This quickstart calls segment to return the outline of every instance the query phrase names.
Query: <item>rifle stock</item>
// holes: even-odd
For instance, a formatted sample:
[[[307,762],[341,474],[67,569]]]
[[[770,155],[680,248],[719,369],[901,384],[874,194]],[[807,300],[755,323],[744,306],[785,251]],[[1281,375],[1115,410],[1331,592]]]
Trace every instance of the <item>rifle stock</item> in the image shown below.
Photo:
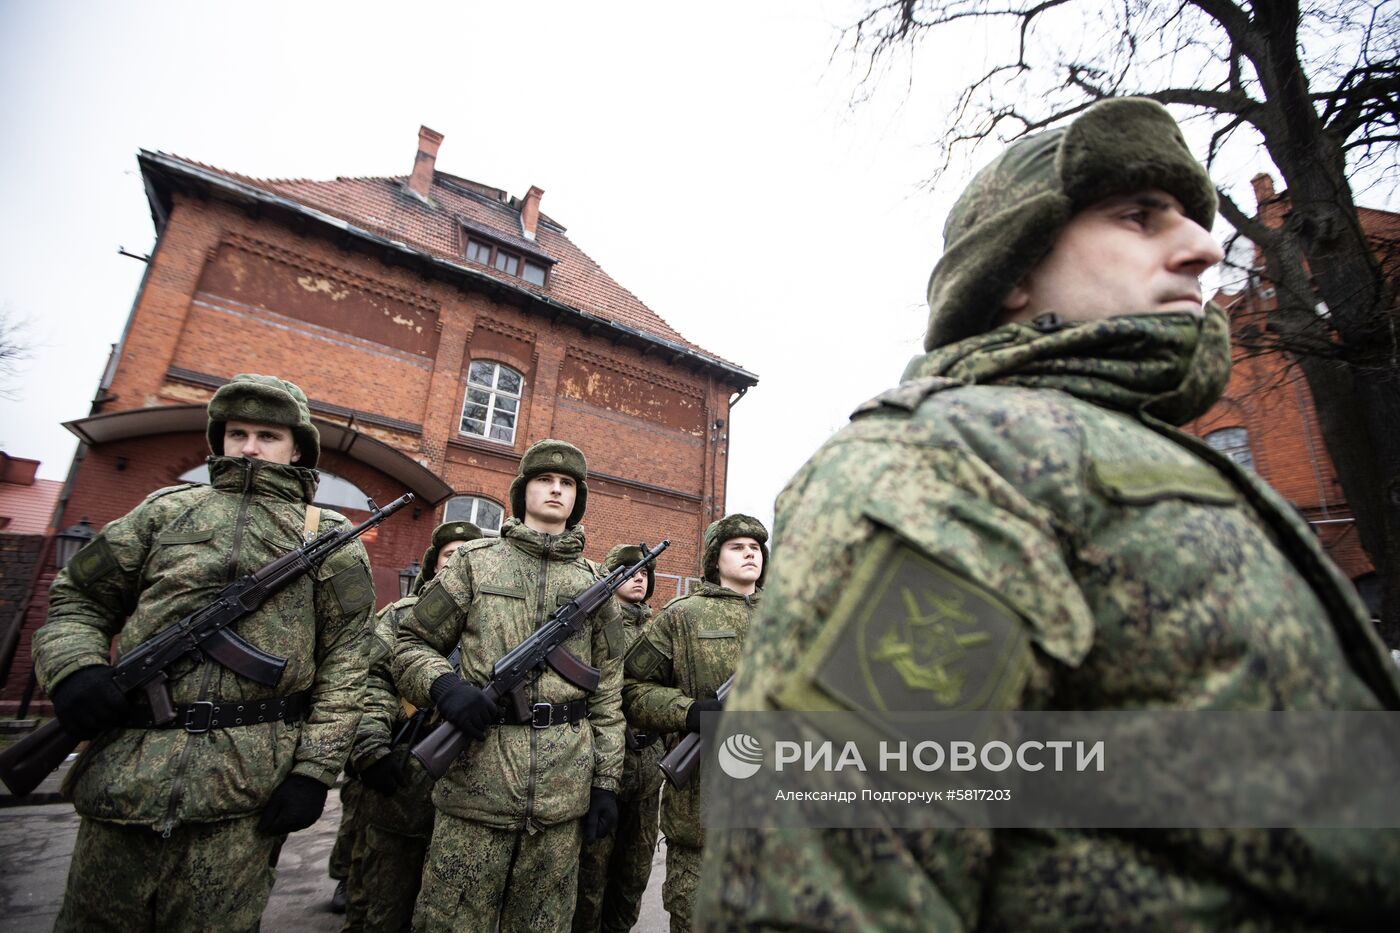
[[[207,604],[167,627],[126,654],[112,666],[113,681],[125,692],[145,691],[156,723],[168,723],[176,716],[168,692],[166,669],[174,662],[193,653],[203,653],[240,674],[265,685],[276,684],[288,661],[259,650],[228,628],[257,610],[266,600],[325,561],[329,556],[415,499],[414,495],[408,492],[381,510],[370,501],[372,516],[353,528],[327,532],[227,585]],[[28,794],[75,749],[79,742],[55,719],[0,753],[0,779],[17,797]]]
[[[658,766],[672,786],[678,789],[685,787],[691,780],[700,762],[703,749],[703,737],[700,732],[688,733],[658,762]],[[724,701],[732,685],[733,679],[732,674],[716,691],[716,700]]]

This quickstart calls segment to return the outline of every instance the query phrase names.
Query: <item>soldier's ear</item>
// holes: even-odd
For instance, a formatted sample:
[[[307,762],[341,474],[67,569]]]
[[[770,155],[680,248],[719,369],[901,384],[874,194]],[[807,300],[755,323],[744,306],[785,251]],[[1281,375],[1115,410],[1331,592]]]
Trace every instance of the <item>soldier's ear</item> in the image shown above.
[[[298,463],[302,455],[299,447],[294,444],[293,451],[289,462],[292,464]]]
[[[1030,298],[1030,293],[1024,278],[1008,293],[1002,304],[1002,311],[1013,314],[1022,310],[1028,305]]]

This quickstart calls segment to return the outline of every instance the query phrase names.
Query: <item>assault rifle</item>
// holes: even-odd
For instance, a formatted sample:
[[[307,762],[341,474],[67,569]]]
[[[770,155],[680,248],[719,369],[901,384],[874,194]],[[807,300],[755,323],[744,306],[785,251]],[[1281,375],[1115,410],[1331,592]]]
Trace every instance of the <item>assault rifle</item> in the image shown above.
[[[170,723],[176,716],[169,692],[167,670],[182,658],[204,654],[242,676],[268,686],[277,684],[288,661],[263,651],[237,635],[230,627],[258,610],[272,596],[323,563],[332,554],[413,501],[415,495],[407,493],[380,510],[370,499],[371,516],[356,527],[326,531],[307,543],[226,585],[209,603],[178,620],[118,659],[112,666],[112,680],[125,694],[144,689],[155,725]],[[0,754],[0,779],[18,797],[29,793],[74,750],[80,742],[55,719]]]
[[[700,762],[703,746],[703,738],[700,732],[688,733],[658,762],[658,766],[673,787],[679,789],[689,783]],[[716,699],[724,702],[733,682],[733,674],[716,691]]]
[[[655,548],[650,550],[642,543],[643,558],[631,566],[619,566],[559,608],[531,635],[494,663],[491,676],[482,691],[493,704],[508,698],[512,701],[517,720],[528,722],[532,712],[525,689],[529,675],[547,665],[575,686],[590,692],[597,688],[601,675],[599,670],[581,662],[562,646],[565,641],[582,630],[586,618],[606,602],[619,587],[650,563],[669,546],[669,540],[664,540]],[[443,776],[466,744],[467,737],[451,722],[442,722],[410,752],[435,779]]]

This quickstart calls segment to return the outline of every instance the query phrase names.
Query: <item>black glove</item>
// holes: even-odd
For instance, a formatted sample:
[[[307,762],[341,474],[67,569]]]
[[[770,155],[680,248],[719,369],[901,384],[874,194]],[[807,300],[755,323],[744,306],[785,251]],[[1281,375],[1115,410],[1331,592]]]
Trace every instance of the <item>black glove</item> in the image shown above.
[[[696,733],[701,732],[700,715],[705,712],[717,712],[723,709],[722,701],[715,698],[707,698],[694,701],[686,713],[686,732]]]
[[[57,684],[51,697],[57,718],[65,731],[80,739],[91,739],[103,732],[123,724],[132,711],[132,706],[124,694],[114,683],[111,666],[100,664],[81,668],[66,677]]]
[[[314,824],[323,811],[329,788],[319,780],[300,774],[291,774],[273,791],[258,823],[258,832],[267,835],[280,835],[304,829]]]
[[[364,785],[381,794],[391,796],[401,787],[403,780],[403,760],[400,755],[391,752],[359,771],[358,776]]]
[[[430,698],[444,719],[450,722],[470,738],[483,741],[487,729],[499,721],[499,712],[497,706],[489,701],[481,689],[465,682],[455,673],[443,674],[434,681],[430,688]]]
[[[592,842],[612,833],[618,821],[618,807],[615,793],[594,786],[590,791],[590,805],[583,824],[583,837],[585,843]]]

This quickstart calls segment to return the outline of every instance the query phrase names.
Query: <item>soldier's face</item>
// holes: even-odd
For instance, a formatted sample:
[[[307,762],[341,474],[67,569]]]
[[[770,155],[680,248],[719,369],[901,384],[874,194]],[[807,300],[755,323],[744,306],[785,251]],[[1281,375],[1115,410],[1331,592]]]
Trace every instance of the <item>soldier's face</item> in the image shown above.
[[[532,477],[525,485],[525,524],[544,533],[556,534],[565,530],[565,524],[574,507],[577,491],[574,479],[568,475],[550,472],[544,472]]]
[[[1050,311],[1065,321],[1086,321],[1126,315],[1186,312],[1201,316],[1204,304],[1200,276],[1224,257],[1221,249],[1201,226],[1186,216],[1178,199],[1161,190],[1147,189],[1126,195],[1110,197],[1083,209],[1066,225],[1049,254],[1013,290],[1004,303],[1002,321],[1030,321]]]
[[[434,575],[441,572],[448,564],[452,555],[467,542],[458,540],[450,542],[443,546],[440,550],[436,560],[434,571]]]
[[[625,602],[632,604],[640,603],[645,599],[647,584],[647,574],[644,569],[635,574],[616,591],[616,595]]]
[[[718,559],[718,572],[722,585],[738,590],[755,585],[762,572],[763,566],[763,556],[761,546],[757,540],[751,537],[741,536],[726,540],[720,547]]]
[[[285,465],[297,462],[301,455],[299,449],[294,442],[291,430],[285,426],[232,421],[227,421],[224,431],[224,455],[232,457],[241,457]]]

